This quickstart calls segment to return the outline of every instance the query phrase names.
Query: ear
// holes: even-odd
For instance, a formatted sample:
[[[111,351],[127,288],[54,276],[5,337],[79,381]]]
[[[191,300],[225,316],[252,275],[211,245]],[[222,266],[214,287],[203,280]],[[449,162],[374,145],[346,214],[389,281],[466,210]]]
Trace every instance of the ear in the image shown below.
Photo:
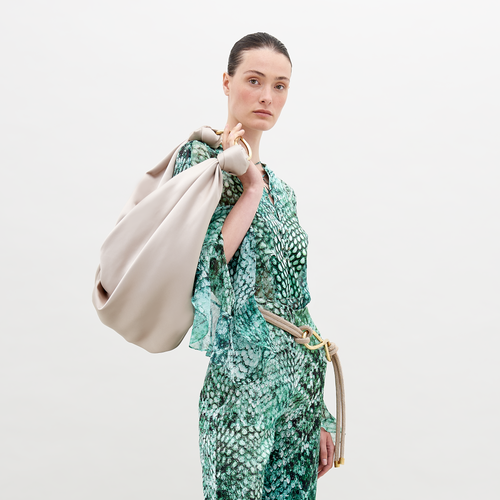
[[[225,72],[223,74],[223,80],[222,84],[224,93],[226,96],[229,96],[230,81],[231,77]]]

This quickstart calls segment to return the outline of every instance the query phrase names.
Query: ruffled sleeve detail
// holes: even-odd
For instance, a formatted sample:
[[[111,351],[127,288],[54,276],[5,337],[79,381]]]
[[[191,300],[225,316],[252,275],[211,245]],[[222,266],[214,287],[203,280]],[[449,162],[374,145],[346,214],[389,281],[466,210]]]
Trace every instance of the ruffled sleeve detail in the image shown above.
[[[207,355],[211,355],[214,362],[221,361],[228,352],[234,354],[248,349],[259,350],[267,344],[268,331],[266,323],[260,314],[254,297],[255,291],[255,242],[252,227],[248,232],[230,263],[226,263],[223,244],[222,227],[231,207],[227,206],[219,206],[213,216],[204,241],[198,265],[192,301],[195,311],[195,316],[190,344],[191,348],[207,351]]]
[[[231,207],[219,206],[214,214],[205,239],[198,265],[192,301],[195,310],[194,321],[189,347],[207,352],[212,363],[225,366],[231,378],[235,381],[242,380],[250,376],[257,376],[261,372],[268,341],[268,326],[259,311],[254,295],[255,291],[255,242],[252,227],[248,232],[235,255],[228,265],[224,254],[222,232],[222,226]]]
[[[222,231],[223,224],[230,210],[230,207],[218,207],[213,216],[204,241],[197,269],[192,301],[195,310],[195,314],[189,347],[203,351],[207,351],[207,355],[211,355],[215,339],[215,332],[221,313],[230,315],[234,306],[234,292],[228,266],[225,258]]]
[[[262,369],[262,360],[268,341],[268,326],[259,311],[255,298],[256,266],[256,254],[254,230],[251,226],[230,263],[226,263],[222,230],[223,224],[233,205],[224,203],[224,196],[213,215],[204,240],[198,263],[193,291],[194,320],[190,340],[190,348],[205,351],[213,363],[225,365],[234,380],[246,378]],[[174,175],[178,174],[195,164],[217,155],[218,151],[198,141],[190,141],[181,149],[177,158]]]

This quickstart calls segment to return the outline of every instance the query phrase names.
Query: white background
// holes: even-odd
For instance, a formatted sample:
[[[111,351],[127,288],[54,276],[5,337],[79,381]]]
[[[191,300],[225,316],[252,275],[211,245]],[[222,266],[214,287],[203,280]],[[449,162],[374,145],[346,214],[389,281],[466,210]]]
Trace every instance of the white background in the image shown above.
[[[207,362],[202,353],[189,350],[186,342],[174,352],[151,356],[99,323],[90,299],[99,249],[139,177],[200,125],[224,126],[227,111],[220,81],[232,43],[248,33],[266,30],[286,43],[294,65],[288,102],[277,126],[262,139],[261,158],[298,193],[300,219],[310,238],[309,276],[313,316],[323,333],[339,345],[347,392],[346,464],[319,481],[318,499],[494,499],[499,492],[498,423],[499,283],[500,97],[499,4],[493,0],[248,2],[244,3],[92,0],[3,1],[0,12],[1,305],[0,328],[0,498],[8,500],[117,500],[202,499],[197,439],[197,402]],[[334,409],[333,386],[327,386],[327,403]]]

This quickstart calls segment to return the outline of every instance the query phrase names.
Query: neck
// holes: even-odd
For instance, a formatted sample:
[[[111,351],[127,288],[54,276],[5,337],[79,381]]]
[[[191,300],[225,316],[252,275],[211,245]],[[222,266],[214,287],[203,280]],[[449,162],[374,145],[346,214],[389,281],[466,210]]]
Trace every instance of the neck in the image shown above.
[[[247,141],[250,146],[252,150],[252,157],[251,162],[255,163],[260,161],[260,150],[259,152],[260,140],[262,135],[262,131],[257,130],[247,129],[243,127],[245,131],[243,138]],[[239,123],[228,117],[228,124],[231,129],[235,127]]]

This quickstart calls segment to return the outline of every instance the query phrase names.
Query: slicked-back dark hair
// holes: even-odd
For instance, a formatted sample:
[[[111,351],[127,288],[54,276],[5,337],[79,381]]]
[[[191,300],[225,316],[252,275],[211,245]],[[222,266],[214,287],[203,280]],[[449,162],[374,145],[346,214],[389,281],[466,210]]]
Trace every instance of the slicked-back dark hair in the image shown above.
[[[242,38],[234,44],[229,56],[227,71],[229,76],[233,76],[243,57],[243,52],[256,49],[268,48],[282,54],[287,57],[291,64],[291,59],[285,46],[283,43],[273,36],[263,32],[257,32],[259,33],[249,34]]]

